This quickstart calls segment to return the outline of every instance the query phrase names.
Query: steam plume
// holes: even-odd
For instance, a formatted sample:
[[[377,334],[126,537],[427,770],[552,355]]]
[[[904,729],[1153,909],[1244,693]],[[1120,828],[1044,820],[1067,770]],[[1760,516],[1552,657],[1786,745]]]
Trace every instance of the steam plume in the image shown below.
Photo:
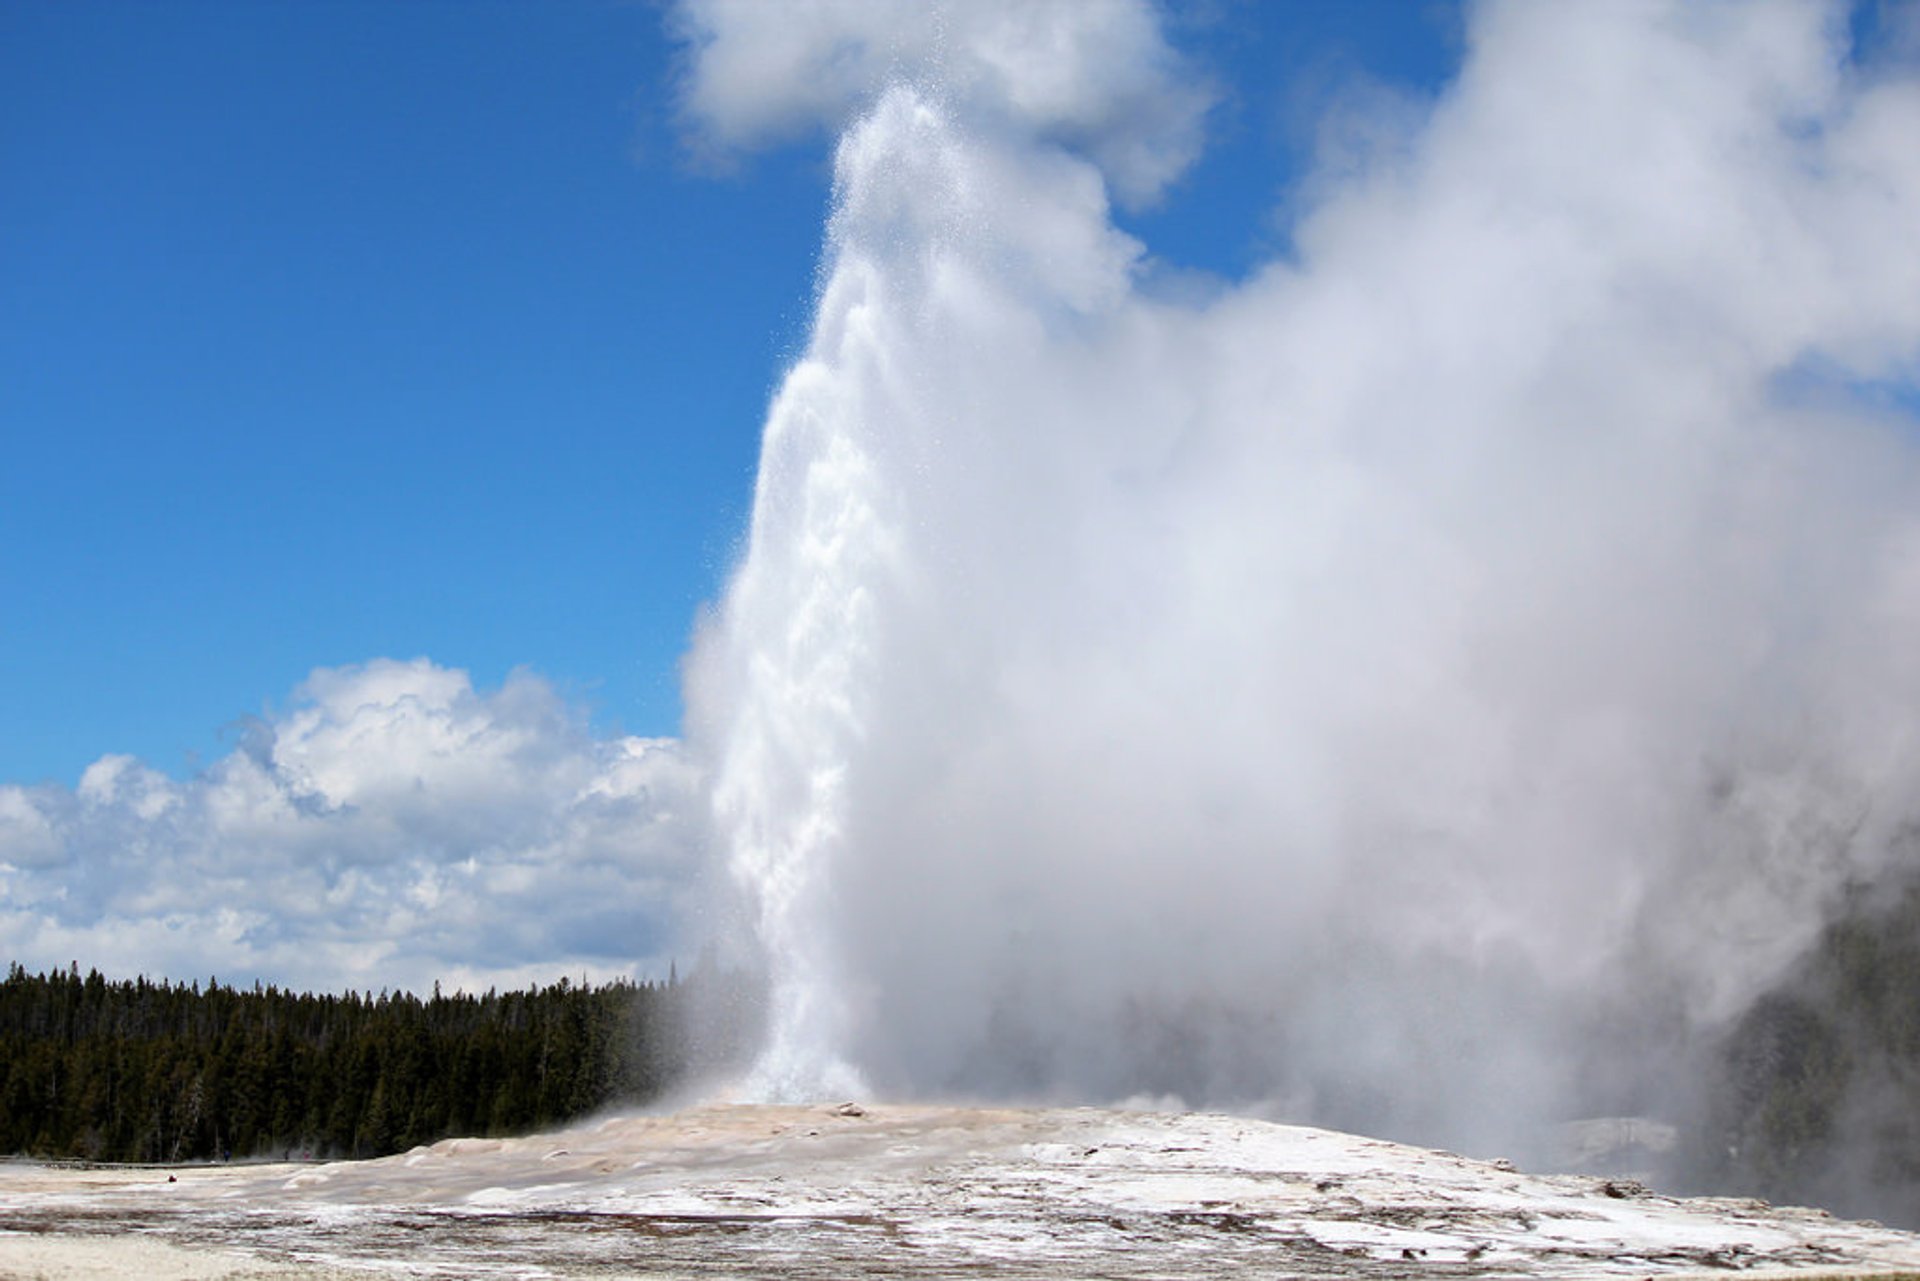
[[[1476,5],[1460,77],[1423,118],[1350,131],[1369,147],[1326,157],[1284,258],[1202,305],[1143,288],[1145,248],[1114,228],[1108,192],[1138,198],[1174,176],[1203,101],[1139,4],[1043,10],[1079,79],[1063,98],[989,55],[1012,8],[938,9],[922,30],[891,7],[817,4],[786,27],[743,27],[723,4],[688,6],[702,40],[689,100],[719,142],[744,143],[801,114],[847,114],[813,338],[770,409],[749,549],[689,668],[695,742],[713,761],[719,829],[772,969],[776,1016],[761,1086],[792,1095],[855,1089],[1114,1098],[1147,1090],[1467,1143],[1637,1081],[1614,1011],[1677,1036],[1726,1017],[1805,945],[1843,883],[1876,872],[1920,803],[1920,523],[1914,387],[1920,328],[1920,87],[1913,61],[1862,62],[1849,48],[1844,10],[1806,4]],[[814,93],[821,49],[845,78]]]

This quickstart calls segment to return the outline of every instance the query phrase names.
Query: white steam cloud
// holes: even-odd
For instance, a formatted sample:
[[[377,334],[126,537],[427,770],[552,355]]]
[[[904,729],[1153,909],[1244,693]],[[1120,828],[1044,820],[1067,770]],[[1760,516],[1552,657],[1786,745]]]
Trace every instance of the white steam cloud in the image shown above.
[[[427,990],[435,981],[476,989],[577,977],[663,976],[696,916],[704,809],[699,778],[673,741],[597,738],[541,678],[518,672],[495,691],[475,691],[466,673],[425,662],[381,661],[313,672],[287,711],[253,723],[242,746],[192,779],[177,781],[125,756],[105,756],[86,770],[77,788],[0,786],[0,933],[11,957],[34,969],[82,963],[115,974],[274,982],[295,987]]]
[[[689,669],[693,740],[714,768],[718,828],[769,955],[776,1005],[762,1088],[1094,1096],[1160,1091],[1462,1141],[1565,1107],[1634,1052],[1607,1012],[1661,1010],[1687,1028],[1723,1018],[1808,942],[1841,884],[1881,869],[1920,814],[1920,421],[1920,80],[1914,61],[1852,57],[1844,9],[1810,4],[1601,3],[1475,5],[1461,74],[1426,114],[1341,133],[1368,146],[1327,157],[1284,259],[1204,304],[1154,297],[1106,201],[1158,190],[1190,156],[1202,105],[1145,6],[686,5],[698,46],[687,102],[714,141],[736,145],[847,112],[815,332],[770,410],[749,550]]]
[[[1065,143],[1093,157],[1125,198],[1149,199],[1189,164],[1200,148],[1202,118],[1213,97],[1163,39],[1153,9],[1132,0],[970,0],[966,3],[893,4],[880,0],[790,0],[775,13],[758,0],[686,0],[678,10],[680,31],[695,52],[684,101],[695,138],[720,151],[771,142],[820,125],[837,130],[871,107],[880,88],[891,82],[918,82],[967,99],[975,110],[974,125]]]

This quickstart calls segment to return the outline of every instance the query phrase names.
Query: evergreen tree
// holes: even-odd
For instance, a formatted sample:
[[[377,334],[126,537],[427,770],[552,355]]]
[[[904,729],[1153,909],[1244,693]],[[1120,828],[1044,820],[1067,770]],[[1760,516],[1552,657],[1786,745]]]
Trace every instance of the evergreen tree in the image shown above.
[[[197,1161],[233,1157],[376,1156],[459,1134],[502,1135],[559,1124],[605,1106],[644,1102],[669,1087],[691,1059],[677,1044],[702,978],[655,985],[618,982],[598,987],[566,981],[524,992],[447,995],[436,987],[429,1001],[405,993],[308,995],[257,985],[248,992],[210,981],[182,986],[143,977],[117,982],[77,968],[32,975],[15,961],[0,986],[0,1153],[120,1161]]]

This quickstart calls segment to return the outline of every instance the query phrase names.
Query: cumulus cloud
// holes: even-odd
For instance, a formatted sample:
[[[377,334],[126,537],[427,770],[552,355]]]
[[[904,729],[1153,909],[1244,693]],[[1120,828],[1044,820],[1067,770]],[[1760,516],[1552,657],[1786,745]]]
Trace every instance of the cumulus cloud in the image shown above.
[[[239,748],[191,779],[175,780],[127,756],[107,755],[86,769],[76,788],[0,786],[0,937],[9,956],[35,968],[77,961],[113,973],[267,981],[318,988],[471,986],[662,973],[698,918],[704,813],[698,776],[673,740],[597,737],[543,679],[520,671],[495,690],[476,690],[466,673],[419,660],[316,670],[284,710],[254,722]]]
[[[757,0],[688,0],[676,9],[679,32],[693,50],[682,103],[697,137],[713,148],[739,149],[781,139],[821,125],[837,130],[871,105],[890,82],[915,81],[966,107],[978,127],[996,125],[1064,143],[1092,155],[1125,198],[1148,199],[1184,170],[1198,152],[1202,121],[1212,96],[1162,36],[1153,6],[1143,0],[974,0],[905,4],[874,0],[795,0],[774,11]]]
[[[1639,1029],[1712,1027],[1808,942],[1841,884],[1882,869],[1919,813],[1920,428],[1912,411],[1920,334],[1920,78],[1912,58],[1854,59],[1837,6],[1596,2],[1474,5],[1462,73],[1427,112],[1345,129],[1304,196],[1288,256],[1201,305],[1144,295],[1103,202],[1098,149],[1064,147],[1046,119],[983,131],[976,106],[905,77],[864,108],[839,142],[836,205],[813,340],[771,408],[748,553],[689,670],[695,745],[714,764],[718,836],[756,913],[778,996],[766,1086],[804,1092],[863,1076],[881,1089],[1121,1097],[1141,1090],[1273,1107],[1346,1125],[1474,1143],[1661,1070],[1612,1016],[1632,1009]],[[763,47],[837,49],[809,8],[787,35],[712,25],[695,86]],[[1002,93],[962,64],[967,94]]]

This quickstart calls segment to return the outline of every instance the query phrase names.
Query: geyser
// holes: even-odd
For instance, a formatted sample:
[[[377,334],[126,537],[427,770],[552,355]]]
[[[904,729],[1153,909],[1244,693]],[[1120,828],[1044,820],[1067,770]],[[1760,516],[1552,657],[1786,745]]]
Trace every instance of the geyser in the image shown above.
[[[1504,1142],[1541,1119],[1652,1105],[1664,1068],[1800,952],[1847,881],[1876,875],[1920,810],[1920,521],[1914,377],[1920,345],[1920,87],[1913,60],[1862,60],[1838,6],[1602,3],[1472,5],[1465,63],[1432,108],[1342,127],[1301,193],[1286,255],[1206,296],[1156,288],[1149,250],[1115,228],[1108,192],[1143,199],[1179,171],[1203,103],[1141,4],[903,9],[820,6],[790,33],[719,3],[688,8],[701,41],[691,100],[724,143],[785,110],[847,111],[812,339],[772,403],[745,556],[689,667],[694,739],[712,761],[719,838],[772,974],[773,1025],[754,1088],[773,1098],[875,1091],[1108,1100],[1148,1092],[1472,1147]]]

